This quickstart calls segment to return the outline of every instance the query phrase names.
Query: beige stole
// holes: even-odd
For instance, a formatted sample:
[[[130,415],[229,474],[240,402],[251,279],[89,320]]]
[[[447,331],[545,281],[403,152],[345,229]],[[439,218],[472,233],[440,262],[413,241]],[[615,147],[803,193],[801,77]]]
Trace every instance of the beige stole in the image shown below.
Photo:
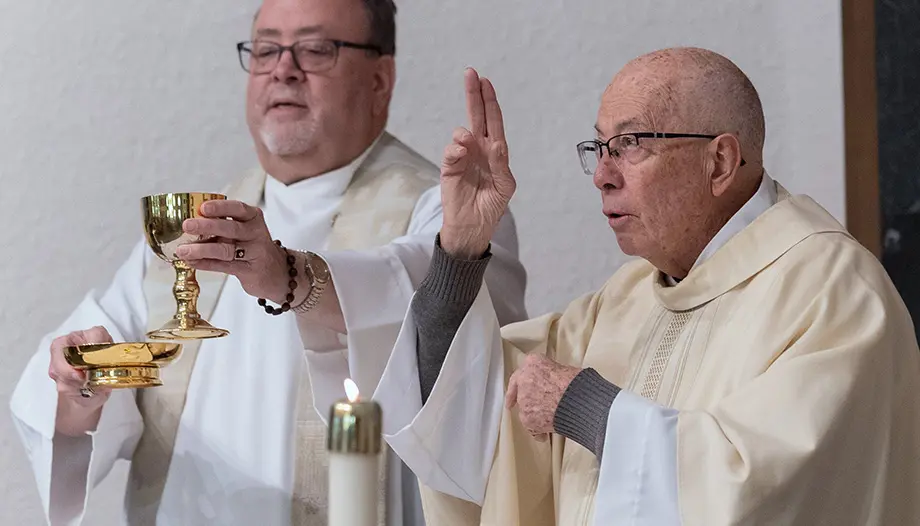
[[[331,250],[359,250],[382,246],[407,233],[412,214],[421,195],[437,183],[437,172],[433,165],[417,155],[389,134],[384,134],[359,169],[347,188],[326,247]],[[144,421],[144,431],[133,454],[125,502],[126,514],[130,525],[154,525],[166,480],[189,384],[201,340],[185,341],[180,359],[160,371],[163,386],[136,390],[137,403]],[[304,524],[325,516],[327,459],[325,444],[326,427],[314,409],[310,383],[306,371],[300,383],[296,431],[295,480],[292,507],[292,524]],[[148,309],[148,331],[157,328],[173,316],[176,308],[171,286],[176,276],[172,266],[154,257],[145,275],[144,288]],[[227,197],[255,206],[261,201],[267,176],[263,170],[255,170],[225,190]],[[197,310],[206,319],[213,315],[227,275],[209,272],[197,272],[201,290]],[[381,461],[381,498],[378,506],[383,525],[385,467]]]

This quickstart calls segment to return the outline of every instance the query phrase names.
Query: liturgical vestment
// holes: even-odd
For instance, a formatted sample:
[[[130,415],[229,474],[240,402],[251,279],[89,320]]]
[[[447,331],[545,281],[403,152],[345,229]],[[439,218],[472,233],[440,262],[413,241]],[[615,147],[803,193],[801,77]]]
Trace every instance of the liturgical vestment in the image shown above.
[[[564,311],[500,328],[490,305],[488,285],[483,286],[455,336],[429,399],[421,404],[416,364],[416,328],[408,315],[375,396],[384,404],[386,440],[423,483],[423,508],[429,525],[731,525],[920,525],[920,355],[909,314],[880,263],[816,202],[805,196],[791,196],[777,184],[779,200],[672,287],[655,267],[642,259],[625,265],[598,291],[573,301]],[[622,389],[610,408],[601,460],[578,444],[554,434],[549,442],[536,442],[502,402],[508,379],[529,352],[544,354],[564,364],[592,368]]]

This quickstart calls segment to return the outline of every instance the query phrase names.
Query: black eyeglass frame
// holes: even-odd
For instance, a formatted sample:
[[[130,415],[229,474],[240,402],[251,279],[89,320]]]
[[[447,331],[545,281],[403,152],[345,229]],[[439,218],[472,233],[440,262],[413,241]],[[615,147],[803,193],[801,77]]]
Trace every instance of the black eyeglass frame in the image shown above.
[[[294,64],[301,72],[308,73],[308,72],[317,73],[325,71],[334,68],[337,62],[339,52],[341,48],[349,48],[374,52],[381,56],[385,54],[380,46],[369,44],[365,44],[333,39],[322,39],[312,38],[297,41],[290,45],[286,46],[273,42],[264,42],[275,46],[279,49],[278,62],[286,51],[290,51]],[[321,70],[305,70],[300,64],[294,51],[295,46],[304,42],[327,42],[332,44],[336,50],[335,55],[328,68]],[[248,73],[251,73],[244,58],[244,52],[251,57],[253,51],[251,46],[256,42],[253,41],[241,41],[236,44],[241,68]]]
[[[607,149],[608,155],[612,157],[612,153],[609,144],[615,139],[626,136],[631,136],[635,138],[637,147],[640,143],[640,139],[665,139],[688,138],[693,138],[716,139],[719,135],[712,135],[688,133],[656,132],[635,132],[631,133],[624,133],[612,136],[606,141],[593,140],[583,141],[577,144],[576,148],[581,150],[584,145],[590,144],[594,144],[602,153],[602,149]],[[740,166],[745,166],[746,162],[742,157]]]

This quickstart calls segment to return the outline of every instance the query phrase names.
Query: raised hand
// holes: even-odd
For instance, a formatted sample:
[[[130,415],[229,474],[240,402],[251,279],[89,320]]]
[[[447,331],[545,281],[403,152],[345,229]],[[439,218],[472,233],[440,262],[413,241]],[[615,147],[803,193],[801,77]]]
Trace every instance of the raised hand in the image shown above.
[[[486,250],[516,188],[516,182],[510,170],[507,144],[505,139],[502,115],[494,88],[488,79],[480,77],[474,69],[465,71],[465,87],[468,117],[470,128],[458,128],[454,131],[452,143],[446,147],[441,169],[441,188],[444,220],[440,235],[442,248],[454,257],[471,260],[480,257]]]

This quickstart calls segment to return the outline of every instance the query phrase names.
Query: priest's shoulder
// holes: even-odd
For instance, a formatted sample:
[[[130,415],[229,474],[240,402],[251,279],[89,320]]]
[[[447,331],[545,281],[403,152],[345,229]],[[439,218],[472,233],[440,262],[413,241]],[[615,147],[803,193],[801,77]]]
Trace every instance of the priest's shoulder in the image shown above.
[[[878,333],[872,338],[899,342],[897,347],[917,349],[916,338],[909,311],[880,261],[870,252],[844,231],[818,232],[803,239],[784,254],[766,270],[773,275],[771,289],[775,291],[777,304],[800,305],[804,314],[811,312],[825,329],[841,331],[844,326],[857,325],[868,331]]]
[[[812,281],[818,287],[823,288],[841,286],[863,286],[871,288],[881,295],[898,295],[886,271],[879,260],[873,254],[847,233],[843,231],[825,231],[809,235],[793,246],[775,262],[776,270],[790,278],[802,281],[805,286],[807,281]]]

